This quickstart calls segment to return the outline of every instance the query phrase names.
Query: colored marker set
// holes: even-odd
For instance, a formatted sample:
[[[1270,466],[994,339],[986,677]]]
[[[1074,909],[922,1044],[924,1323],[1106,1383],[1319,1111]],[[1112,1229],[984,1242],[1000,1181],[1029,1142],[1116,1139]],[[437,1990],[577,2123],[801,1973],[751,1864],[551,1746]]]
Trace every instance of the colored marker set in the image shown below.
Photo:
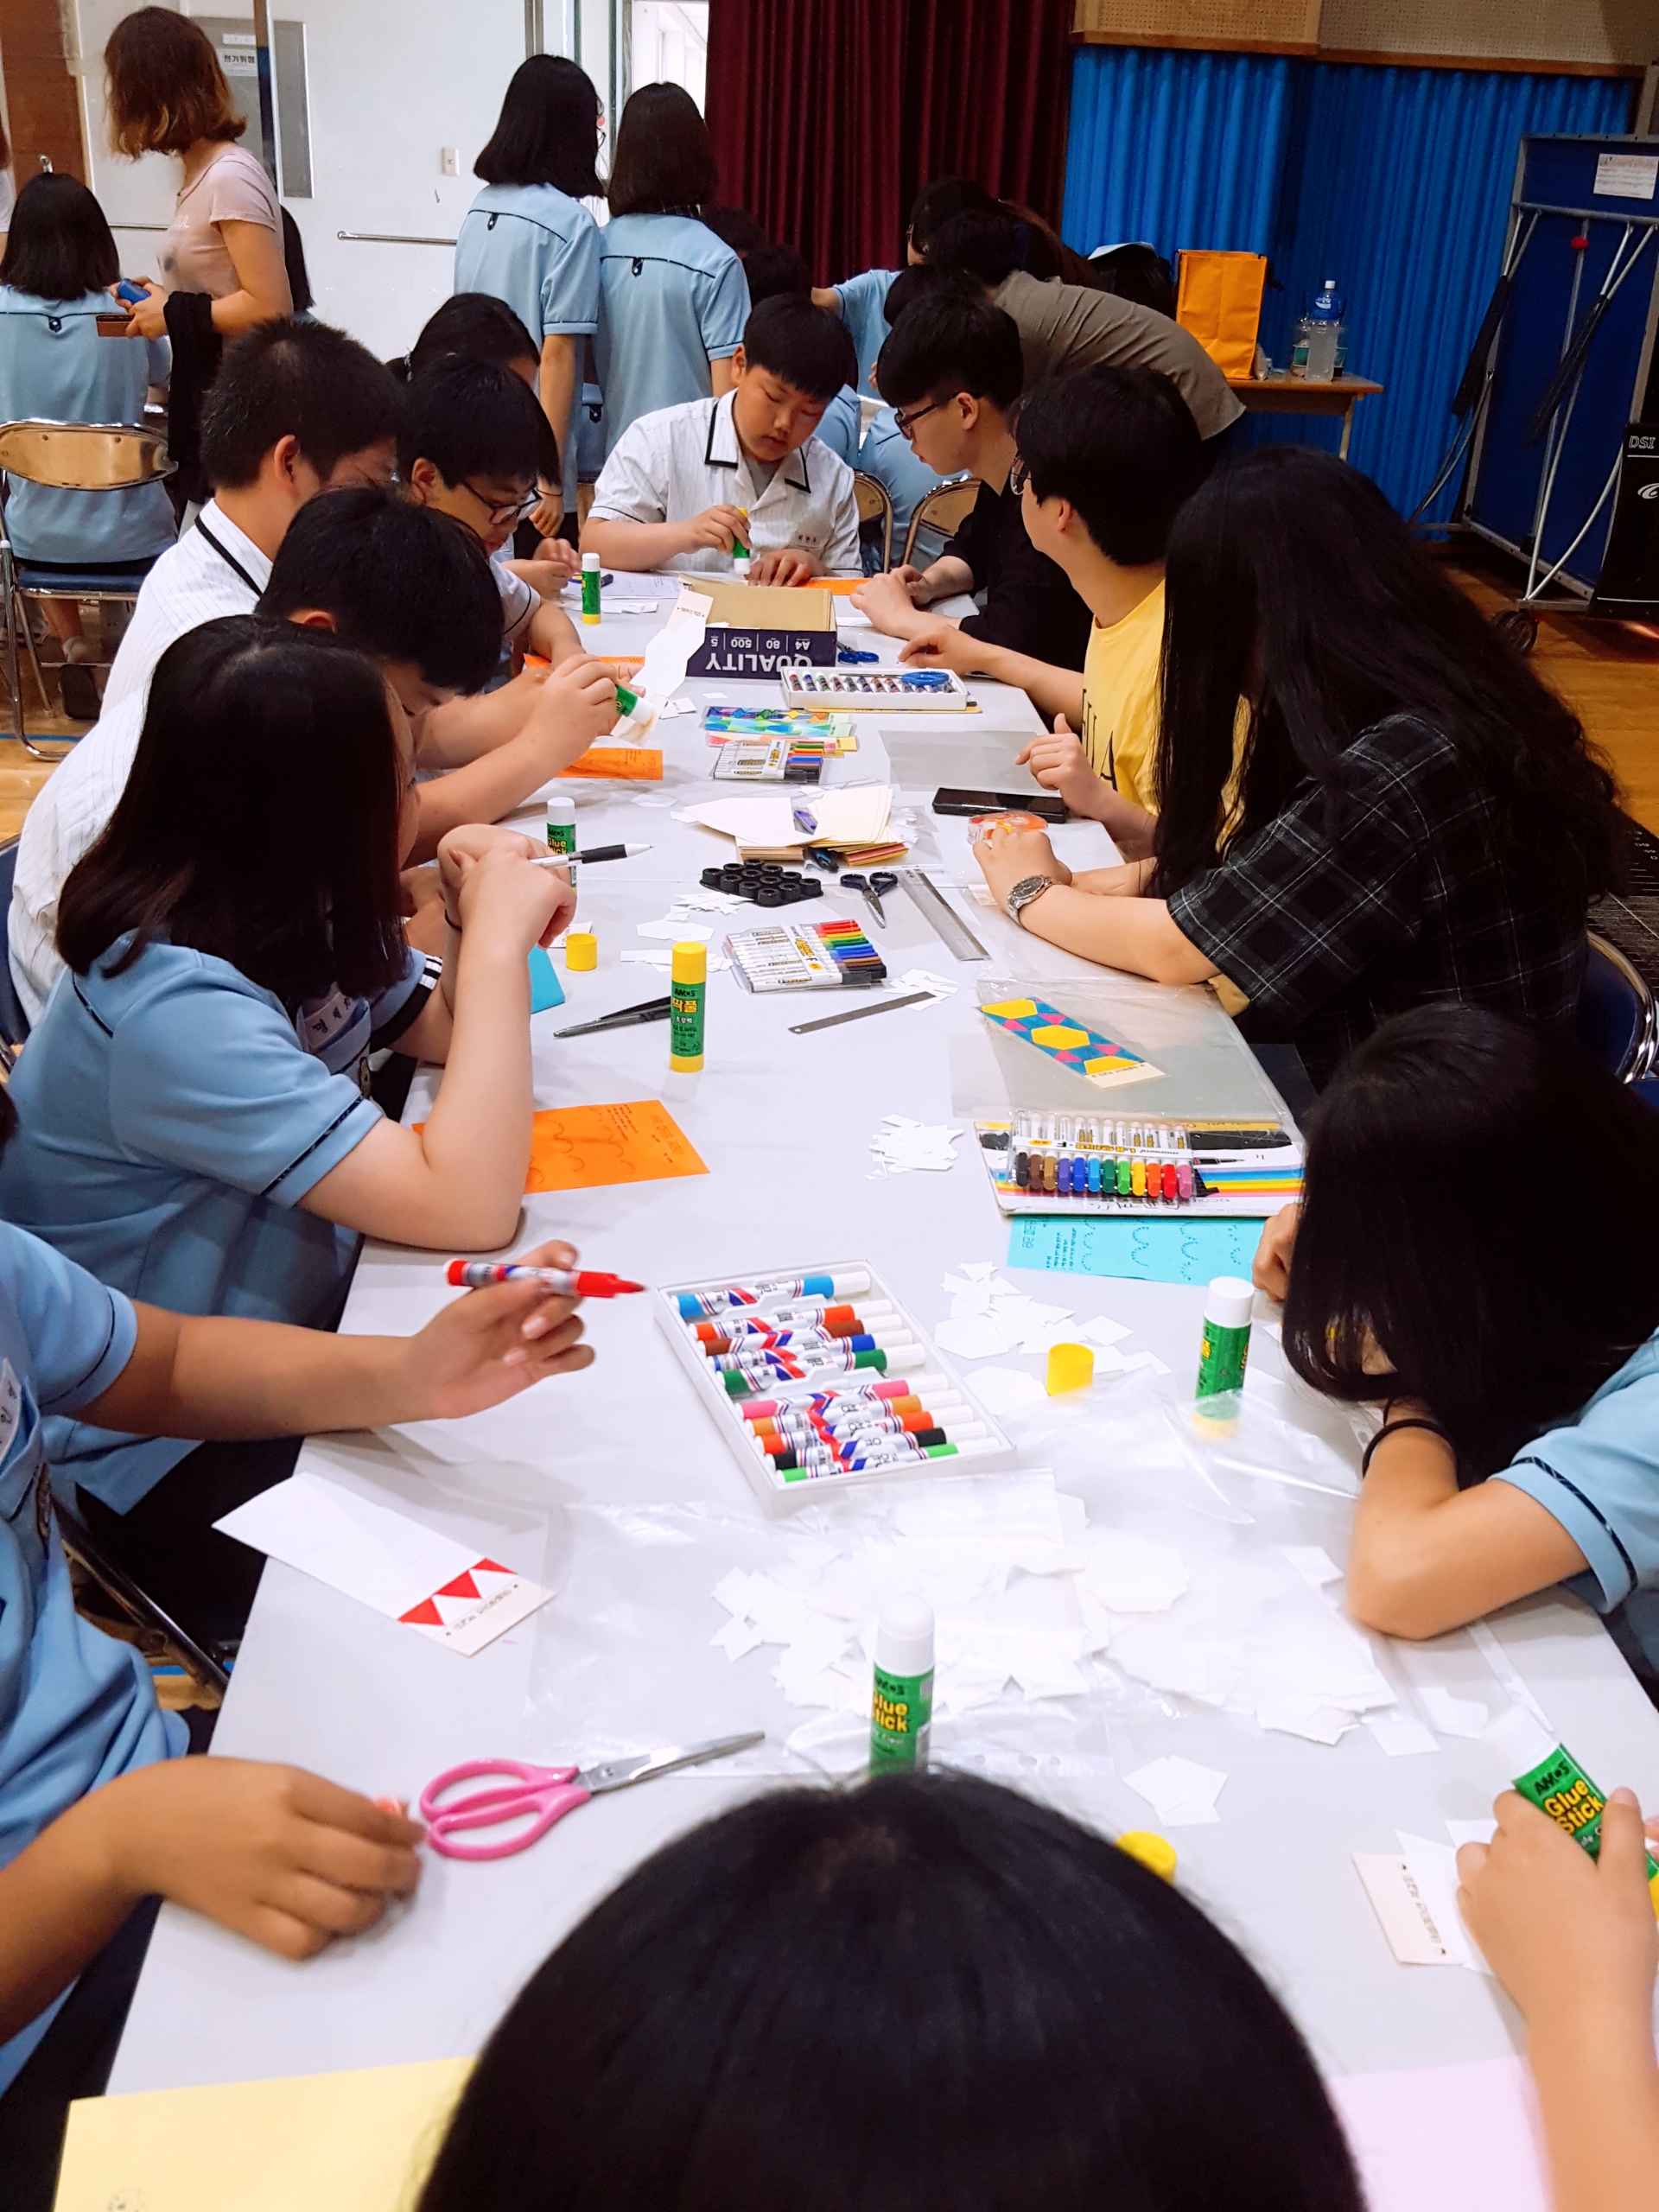
[[[743,1284],[717,1281],[666,1288],[659,1294],[658,1319],[747,1477],[764,1497],[800,1497],[816,1484],[843,1484],[906,1474],[1004,1466],[1014,1455],[1007,1436],[925,1344],[915,1322],[866,1263],[848,1262],[793,1276],[760,1275]]]
[[[756,783],[785,783],[814,785],[820,781],[826,760],[837,753],[837,745],[822,739],[782,737],[752,740],[734,739],[721,747],[711,772],[715,779]]]
[[[962,678],[953,671],[931,669],[807,669],[791,667],[779,671],[785,706],[791,709],[834,709],[887,713],[921,711],[975,712],[978,706]]]
[[[1201,1124],[1117,1122],[1101,1116],[1020,1113],[1010,1122],[977,1122],[975,1129],[1001,1211],[1012,1214],[1046,1212],[1065,1201],[1066,1210],[1147,1216],[1173,1209],[1205,1215],[1259,1216],[1301,1194],[1302,1153],[1282,1128],[1270,1124],[1205,1131]]]
[[[781,990],[875,986],[885,982],[888,972],[878,950],[857,923],[848,920],[828,920],[820,924],[779,924],[767,928],[733,933],[725,939],[724,949],[739,983],[754,994]]]

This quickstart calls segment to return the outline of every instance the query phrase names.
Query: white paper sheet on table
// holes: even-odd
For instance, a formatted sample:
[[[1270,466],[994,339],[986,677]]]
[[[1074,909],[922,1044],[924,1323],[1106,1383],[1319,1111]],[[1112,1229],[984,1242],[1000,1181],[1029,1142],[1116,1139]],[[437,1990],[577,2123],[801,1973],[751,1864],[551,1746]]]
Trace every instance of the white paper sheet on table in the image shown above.
[[[875,842],[887,827],[892,796],[890,785],[858,785],[843,786],[801,788],[796,793],[770,794],[700,802],[681,810],[679,817],[728,836],[743,849],[776,849],[799,847],[806,842],[851,844]],[[798,800],[807,807],[817,826],[810,837],[795,823],[793,807]]]
[[[302,1471],[247,1502],[213,1524],[219,1530],[469,1656],[545,1604],[550,1592],[409,1516],[310,1472]]]
[[[1225,1773],[1176,1755],[1158,1759],[1122,1777],[1127,1786],[1150,1803],[1162,1825],[1173,1827],[1219,1822],[1217,1800],[1227,1779]]]

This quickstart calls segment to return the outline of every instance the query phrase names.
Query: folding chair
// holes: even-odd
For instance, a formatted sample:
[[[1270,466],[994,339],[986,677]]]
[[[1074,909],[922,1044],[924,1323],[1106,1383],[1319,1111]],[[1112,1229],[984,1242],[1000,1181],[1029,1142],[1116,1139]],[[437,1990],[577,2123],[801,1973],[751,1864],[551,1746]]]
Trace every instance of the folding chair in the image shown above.
[[[30,1025],[10,971],[8,953],[10,911],[20,840],[14,838],[0,847],[0,1068],[8,1075],[15,1064],[16,1056],[29,1033]]]
[[[1588,935],[1588,951],[1577,1024],[1579,1042],[1600,1065],[1624,1083],[1640,1085],[1659,1070],[1659,1014],[1651,990],[1638,970],[1615,945],[1592,932]]]
[[[853,477],[861,538],[868,525],[879,525],[880,552],[880,568],[884,571],[890,569],[893,522],[893,505],[888,491],[878,480],[860,471]]]
[[[164,437],[155,429],[26,420],[0,425],[0,471],[45,486],[94,493],[134,488],[173,474]],[[0,527],[0,593],[4,598],[7,675],[11,692],[13,734],[30,754],[45,760],[63,756],[43,749],[26,733],[18,647],[20,626],[44,709],[48,695],[29,624],[28,602],[55,600],[133,605],[149,564],[119,571],[36,571],[17,560],[7,533]]]
[[[963,482],[944,486],[921,498],[913,511],[906,536],[901,565],[910,565],[920,532],[927,528],[950,537],[960,527],[976,502],[981,487],[977,480],[970,478]]]

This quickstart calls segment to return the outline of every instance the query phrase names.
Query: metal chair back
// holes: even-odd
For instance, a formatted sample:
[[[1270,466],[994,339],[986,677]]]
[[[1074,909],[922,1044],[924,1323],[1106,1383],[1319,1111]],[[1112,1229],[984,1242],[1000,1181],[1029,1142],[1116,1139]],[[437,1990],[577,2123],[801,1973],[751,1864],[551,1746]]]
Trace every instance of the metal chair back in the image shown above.
[[[893,505],[888,491],[878,480],[862,472],[855,472],[854,488],[861,525],[878,522],[880,525],[881,569],[887,570],[891,565],[893,519]]]
[[[35,483],[56,488],[95,492],[134,488],[173,474],[176,466],[168,454],[165,438],[154,429],[27,419],[0,425],[0,470]]]
[[[1659,1012],[1648,983],[1633,964],[1613,944],[1592,932],[1587,938],[1588,950],[1577,1026],[1580,1043],[1599,1063],[1624,1083],[1637,1083],[1652,1075],[1659,1063]]]
[[[951,536],[960,527],[976,502],[981,487],[977,480],[970,478],[964,482],[940,486],[920,499],[912,512],[902,557],[904,566],[911,563],[918,540],[924,528]]]

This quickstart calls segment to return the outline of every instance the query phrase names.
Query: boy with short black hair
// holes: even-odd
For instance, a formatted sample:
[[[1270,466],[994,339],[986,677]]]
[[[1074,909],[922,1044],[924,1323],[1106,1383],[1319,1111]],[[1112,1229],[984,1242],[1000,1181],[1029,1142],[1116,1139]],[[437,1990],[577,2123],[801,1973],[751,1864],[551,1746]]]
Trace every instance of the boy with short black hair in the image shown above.
[[[735,384],[724,394],[639,416],[618,439],[601,476],[581,545],[607,564],[634,570],[664,568],[700,572],[728,570],[737,545],[753,553],[752,582],[787,585],[824,573],[859,573],[858,512],[850,469],[815,435],[827,408],[857,372],[854,343],[840,323],[803,293],[784,292],[765,300],[751,312],[735,359]]]
[[[1101,820],[1128,858],[1148,851],[1157,798],[1154,779],[1160,731],[1165,556],[1174,517],[1205,473],[1199,438],[1188,410],[1169,379],[1154,372],[1102,365],[1038,385],[1025,399],[1018,422],[1018,455],[1013,475],[1032,545],[1063,571],[1092,618],[1083,672],[1002,649],[942,620],[925,621],[913,631],[902,658],[989,676],[1021,687],[1054,722],[1053,734],[1033,741],[1019,759],[1074,812]]]
[[[1027,534],[1020,498],[1009,483],[1016,451],[1011,416],[1021,389],[1023,365],[1019,331],[1008,315],[964,289],[934,285],[898,315],[876,365],[878,388],[919,459],[943,476],[968,471],[982,487],[972,512],[938,559],[923,572],[906,565],[867,581],[854,599],[878,630],[906,639],[951,622],[921,612],[939,598],[984,590],[985,609],[962,619],[963,636],[1056,665],[1082,668],[1090,615],[1063,571],[1033,546]]]
[[[509,646],[535,652],[556,666],[582,649],[569,618],[499,558],[511,543],[516,528],[538,502],[540,482],[560,482],[558,445],[541,404],[523,380],[498,362],[445,360],[416,376],[409,387],[408,410],[398,447],[399,470],[410,498],[466,524],[491,556],[501,598],[504,641]]]
[[[205,397],[200,425],[200,460],[214,493],[194,523],[149,570],[111,669],[101,706],[106,715],[131,693],[145,694],[156,662],[175,639],[209,619],[251,612],[270,578],[271,563],[292,519],[305,502],[327,487],[390,482],[396,472],[404,395],[386,367],[346,334],[324,323],[289,319],[258,325],[226,349],[221,371]]]

